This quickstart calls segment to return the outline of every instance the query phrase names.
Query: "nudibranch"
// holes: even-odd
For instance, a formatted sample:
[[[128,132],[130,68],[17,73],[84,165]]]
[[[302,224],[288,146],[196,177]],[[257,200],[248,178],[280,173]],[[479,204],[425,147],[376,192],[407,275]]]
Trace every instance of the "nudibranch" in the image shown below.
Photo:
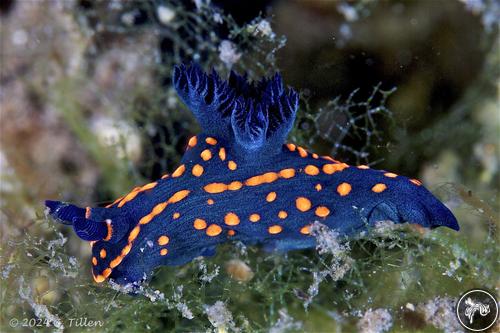
[[[92,268],[95,282],[103,282],[109,277],[122,284],[138,281],[150,276],[153,268],[162,265],[182,265],[196,257],[213,255],[217,245],[230,240],[237,240],[247,244],[262,244],[269,250],[284,251],[315,247],[315,238],[310,233],[310,224],[319,221],[343,235],[350,235],[365,230],[376,222],[390,220],[396,223],[408,222],[431,228],[443,226],[458,230],[459,226],[453,214],[418,181],[386,171],[374,170],[366,166],[351,166],[327,156],[320,156],[292,143],[284,143],[293,124],[298,106],[298,95],[293,89],[284,87],[280,74],[250,84],[246,77],[231,72],[227,81],[221,79],[215,71],[207,75],[197,65],[187,66],[181,65],[174,68],[173,83],[179,96],[193,113],[201,126],[202,133],[190,139],[180,165],[173,173],[153,182],[136,188],[106,207],[84,208],[57,201],[46,201],[50,215],[62,223],[71,225],[78,236],[92,245]]]

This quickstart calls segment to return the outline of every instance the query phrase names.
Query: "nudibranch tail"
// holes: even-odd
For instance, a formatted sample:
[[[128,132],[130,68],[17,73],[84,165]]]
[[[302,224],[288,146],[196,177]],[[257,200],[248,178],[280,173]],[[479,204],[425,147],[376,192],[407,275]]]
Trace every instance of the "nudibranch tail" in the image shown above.
[[[135,282],[149,276],[154,268],[161,265],[181,265],[198,256],[210,256],[215,254],[217,245],[232,239],[248,244],[263,244],[265,249],[283,251],[313,247],[316,241],[311,235],[311,225],[317,221],[347,237],[368,229],[380,221],[392,221],[396,223],[416,223],[429,228],[444,226],[457,230],[459,226],[451,211],[416,180],[389,172],[371,169],[366,166],[350,166],[327,156],[319,156],[291,143],[283,144],[291,128],[297,111],[299,96],[293,89],[285,88],[279,74],[251,83],[245,77],[231,72],[227,81],[222,80],[215,71],[207,75],[196,65],[186,67],[182,65],[174,68],[173,83],[179,95],[200,123],[203,132],[189,140],[186,152],[176,170],[158,180],[135,188],[106,207],[84,208],[57,201],[46,201],[50,215],[62,223],[71,225],[78,236],[92,244],[92,271],[96,283],[112,278],[119,283]]]
[[[435,228],[441,226],[445,226],[455,230],[459,230],[458,222],[449,209],[437,199],[417,180],[379,170],[349,167],[337,174],[338,180],[334,186],[336,192],[340,197],[337,205],[342,205],[342,212],[336,215],[344,221],[335,228],[346,234],[362,230],[381,221],[391,221],[395,223],[413,223],[429,228]]]

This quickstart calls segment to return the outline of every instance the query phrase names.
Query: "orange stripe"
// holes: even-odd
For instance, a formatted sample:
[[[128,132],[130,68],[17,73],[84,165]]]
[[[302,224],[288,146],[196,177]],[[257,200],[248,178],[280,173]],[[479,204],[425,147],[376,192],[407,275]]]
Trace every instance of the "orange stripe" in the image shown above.
[[[109,204],[106,206],[105,207],[105,208],[109,208],[114,205],[121,201],[123,199],[123,195],[122,197],[120,197],[113,202],[114,203]]]
[[[278,172],[280,173],[273,172],[269,172],[251,177],[244,181],[244,185],[248,186],[256,186],[264,184],[272,183],[280,178],[287,179],[291,178],[295,176],[295,170],[291,168],[287,169],[284,169]],[[240,189],[243,185],[240,181],[234,181],[229,184],[219,183],[210,183],[204,186],[205,192],[213,194],[221,193],[227,190],[235,191]]]
[[[113,228],[110,220],[106,220],[107,228],[107,236],[102,240],[107,241],[109,241],[112,237],[113,232]]]
[[[135,226],[130,233],[128,237],[128,242],[133,242],[137,237],[140,231],[140,226]]]
[[[332,174],[336,172],[342,171],[350,166],[344,163],[338,163],[336,164],[325,164],[322,169],[324,173],[328,174]]]
[[[246,186],[255,186],[267,183],[271,183],[278,179],[280,175],[274,172],[267,172],[267,173],[260,175],[255,176],[250,178],[245,181]]]
[[[220,193],[226,191],[228,187],[226,184],[220,183],[213,183],[206,185],[204,188],[205,191],[209,193]]]
[[[121,199],[118,205],[120,208],[128,202],[132,200],[140,193],[144,191],[149,190],[157,186],[157,182],[153,182],[145,185],[141,187],[137,187],[135,188],[129,193]]]

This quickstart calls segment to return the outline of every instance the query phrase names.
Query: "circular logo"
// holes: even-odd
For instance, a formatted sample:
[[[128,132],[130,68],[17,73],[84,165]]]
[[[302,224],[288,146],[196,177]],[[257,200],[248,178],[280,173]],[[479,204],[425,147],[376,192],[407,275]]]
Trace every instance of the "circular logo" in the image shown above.
[[[461,325],[465,328],[472,331],[478,332],[486,330],[494,325],[499,315],[498,303],[493,295],[487,291],[480,289],[474,289],[467,292],[461,296],[456,306],[456,311],[457,317]]]

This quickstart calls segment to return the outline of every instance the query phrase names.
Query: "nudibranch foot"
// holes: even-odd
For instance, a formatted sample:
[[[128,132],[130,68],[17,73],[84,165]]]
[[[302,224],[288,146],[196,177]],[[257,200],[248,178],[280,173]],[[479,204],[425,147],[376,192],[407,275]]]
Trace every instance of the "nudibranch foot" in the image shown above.
[[[311,233],[311,226],[317,221],[345,237],[367,230],[378,222],[390,220],[396,223],[416,223],[429,228],[444,226],[457,230],[459,226],[451,211],[429,192],[419,181],[389,172],[371,169],[366,166],[351,166],[327,156],[319,156],[284,140],[292,127],[298,106],[298,94],[293,90],[284,86],[279,75],[253,83],[247,81],[245,77],[232,72],[226,82],[215,73],[206,74],[197,66],[179,66],[174,69],[173,82],[179,95],[198,120],[202,128],[202,133],[190,139],[180,165],[172,174],[134,189],[105,207],[83,208],[56,201],[46,201],[50,215],[65,224],[71,225],[78,236],[92,245],[92,271],[96,283],[111,278],[121,284],[136,282],[149,277],[155,267],[163,265],[182,265],[199,256],[213,256],[218,245],[232,239],[247,244],[262,244],[266,250],[285,251],[314,247],[317,241]]]

